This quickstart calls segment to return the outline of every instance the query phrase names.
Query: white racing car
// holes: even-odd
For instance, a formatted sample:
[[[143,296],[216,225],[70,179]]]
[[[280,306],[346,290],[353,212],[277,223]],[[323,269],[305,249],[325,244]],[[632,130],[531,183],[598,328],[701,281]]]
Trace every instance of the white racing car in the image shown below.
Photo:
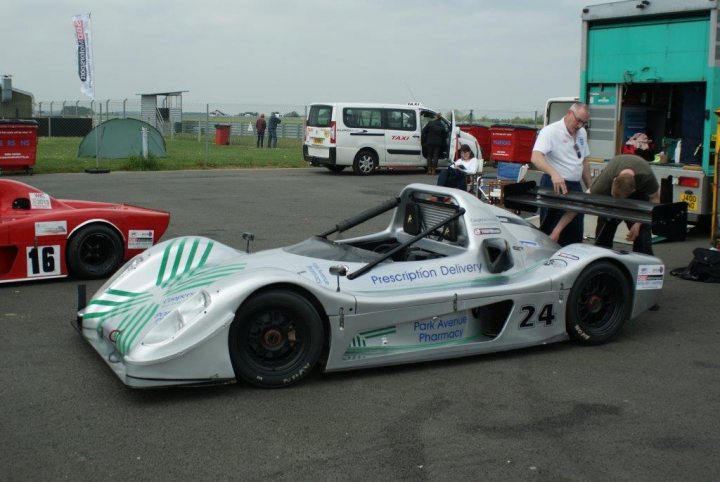
[[[658,303],[665,273],[662,261],[655,257],[578,244],[562,248],[520,217],[459,190],[412,183],[399,196],[342,223],[324,233],[291,246],[249,254],[202,237],[182,237],[160,243],[130,260],[85,304],[82,285],[79,290],[80,311],[74,325],[124,383],[132,388],[231,382],[240,379],[262,387],[288,386],[304,378],[319,361],[327,372],[466,356],[508,350],[570,339],[583,344],[600,344],[616,336],[623,324]],[[389,226],[380,232],[334,241],[329,237],[393,209]]]

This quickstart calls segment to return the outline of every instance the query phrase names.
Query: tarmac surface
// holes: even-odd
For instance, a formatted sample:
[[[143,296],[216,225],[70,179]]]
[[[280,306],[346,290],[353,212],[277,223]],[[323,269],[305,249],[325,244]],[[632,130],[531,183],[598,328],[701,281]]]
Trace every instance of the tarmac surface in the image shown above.
[[[567,342],[498,354],[328,375],[316,370],[308,379],[288,389],[264,390],[242,384],[212,387],[138,390],[127,389],[67,322],[75,316],[77,282],[71,279],[0,285],[0,480],[601,480],[720,480],[720,358],[720,285],[691,282],[666,276],[660,311],[648,312],[627,323],[616,341],[590,349]],[[389,172],[361,178],[344,172],[336,176],[320,168],[290,170],[240,170],[10,176],[59,197],[129,203],[171,211],[172,219],[164,240],[181,235],[204,235],[244,250],[241,232],[254,232],[253,252],[298,242],[396,194],[408,183],[436,181],[418,171]],[[709,247],[709,235],[692,233],[687,242],[656,244],[655,251],[669,269],[689,264],[694,247]],[[92,294],[103,281],[87,283]]]

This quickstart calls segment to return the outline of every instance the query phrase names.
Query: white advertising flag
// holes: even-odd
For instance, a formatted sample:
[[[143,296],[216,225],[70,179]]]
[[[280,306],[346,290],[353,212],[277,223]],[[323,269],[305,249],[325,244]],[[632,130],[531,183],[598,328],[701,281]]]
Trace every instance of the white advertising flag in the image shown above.
[[[78,73],[81,83],[81,92],[87,96],[94,100],[95,93],[94,90],[94,69],[92,51],[92,40],[90,14],[77,15],[72,17],[74,26],[77,49],[77,59]]]

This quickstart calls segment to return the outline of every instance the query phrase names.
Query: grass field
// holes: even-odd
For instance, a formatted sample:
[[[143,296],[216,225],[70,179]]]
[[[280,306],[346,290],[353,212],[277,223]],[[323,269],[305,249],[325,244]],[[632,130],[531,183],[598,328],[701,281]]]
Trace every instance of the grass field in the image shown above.
[[[259,149],[255,147],[255,138],[248,136],[231,136],[230,145],[214,145],[214,138],[210,138],[206,141],[178,138],[166,140],[167,157],[144,160],[139,158],[119,159],[98,159],[99,167],[115,171],[130,170],[173,170],[227,168],[289,167],[306,167],[307,163],[302,158],[302,141],[297,139],[278,139],[278,149]],[[77,158],[77,152],[82,138],[41,137],[38,141],[37,157],[33,172],[41,173],[82,172],[86,169],[96,167],[96,158]]]

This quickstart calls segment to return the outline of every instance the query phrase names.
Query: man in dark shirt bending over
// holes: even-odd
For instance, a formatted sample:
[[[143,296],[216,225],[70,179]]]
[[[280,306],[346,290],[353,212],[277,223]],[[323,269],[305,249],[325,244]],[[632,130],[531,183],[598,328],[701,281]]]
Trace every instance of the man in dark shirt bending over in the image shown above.
[[[613,197],[643,200],[658,203],[660,198],[659,193],[659,184],[647,161],[636,155],[618,155],[608,162],[604,169],[593,182],[589,192],[593,194],[609,195]],[[633,242],[633,251],[652,255],[651,229],[650,225],[625,221],[629,229],[627,240]],[[595,245],[612,248],[613,240],[620,220],[598,217]],[[567,211],[549,237],[557,240],[565,226],[574,218],[575,214]]]

